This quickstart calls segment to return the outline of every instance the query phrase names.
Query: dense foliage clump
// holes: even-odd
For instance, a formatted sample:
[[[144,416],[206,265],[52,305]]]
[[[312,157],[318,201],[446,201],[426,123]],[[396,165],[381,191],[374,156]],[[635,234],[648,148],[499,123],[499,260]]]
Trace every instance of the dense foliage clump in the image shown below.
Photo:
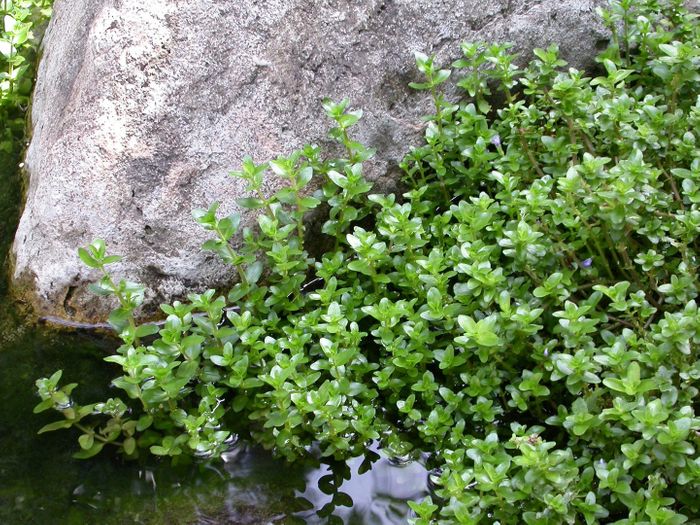
[[[412,150],[401,164],[410,189],[401,196],[374,194],[361,172],[371,153],[347,134],[362,115],[342,102],[323,105],[335,124],[332,135],[347,147],[346,158],[326,160],[313,145],[260,166],[248,158],[235,176],[246,179],[251,195],[239,204],[260,211],[256,228],[242,228],[244,247],[236,251],[229,242],[239,229],[239,216],[217,217],[217,205],[193,215],[213,236],[204,246],[234,266],[241,280],[226,296],[210,291],[164,307],[166,325],[136,325],[132,314],[141,302],[145,288],[127,281],[115,282],[105,267],[116,260],[99,240],[79,253],[85,263],[105,273],[94,290],[118,298],[119,306],[109,319],[124,343],[108,360],[122,370],[113,383],[125,395],[83,407],[70,400],[73,385],[59,387],[60,372],[37,383],[42,400],[37,409],[57,408],[65,417],[44,429],[79,427],[80,457],[90,457],[111,443],[129,458],[147,451],[160,456],[219,455],[242,419],[253,440],[292,460],[318,444],[323,455],[338,458],[360,454],[372,440],[397,457],[420,451],[431,454],[433,496],[412,504],[416,523],[619,523],[679,524],[700,516],[700,418],[698,414],[700,320],[697,273],[700,225],[700,151],[696,145],[700,111],[700,27],[677,1],[614,1],[604,15],[613,33],[613,43],[599,58],[599,72],[591,78],[565,64],[554,47],[535,51],[536,59],[521,70],[505,45],[466,44],[454,70],[437,68],[433,57],[415,56],[425,81],[412,85],[431,94],[436,110],[427,120],[424,146]],[[318,207],[328,208],[323,230],[333,248],[316,259],[305,249],[304,215]],[[439,88],[451,75],[469,97],[463,102],[448,101]],[[263,176],[270,172],[289,182],[286,188],[269,197],[261,192]],[[310,196],[306,189],[314,176],[323,179],[322,189]],[[499,110],[490,105],[499,95],[505,102]]]
[[[2,129],[0,136],[0,151],[13,154],[17,143],[25,137],[25,116],[33,84],[34,62],[39,43],[39,38],[35,31],[36,26],[41,26],[50,16],[53,0],[0,0],[0,122]]]

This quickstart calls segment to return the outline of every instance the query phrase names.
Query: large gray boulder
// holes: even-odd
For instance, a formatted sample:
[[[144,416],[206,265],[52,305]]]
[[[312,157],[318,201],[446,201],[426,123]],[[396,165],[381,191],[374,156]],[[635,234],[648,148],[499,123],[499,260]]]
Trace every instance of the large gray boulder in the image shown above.
[[[275,0],[262,2],[254,0],[55,0],[54,16],[47,31],[32,109],[33,134],[26,159],[29,182],[26,205],[13,246],[15,288],[31,298],[41,313],[84,319],[100,318],[110,306],[92,298],[85,285],[97,276],[78,262],[75,249],[98,237],[105,239],[112,252],[127,256],[116,273],[149,284],[151,305],[181,295],[192,289],[226,284],[234,273],[198,248],[207,236],[191,219],[190,210],[220,199],[224,213],[234,210],[244,185],[226,176],[248,153],[260,162],[308,142],[324,143],[329,124],[319,104],[323,97],[350,98],[354,107],[364,109],[365,119],[356,127],[359,139],[377,149],[376,159],[366,168],[379,189],[391,189],[396,177],[395,166],[409,146],[420,139],[419,115],[429,110],[424,93],[412,92],[406,84],[417,78],[412,51],[436,53],[443,64],[458,58],[462,40],[511,41],[526,57],[532,48],[557,43],[572,66],[585,67],[608,36],[595,14],[596,0]]]

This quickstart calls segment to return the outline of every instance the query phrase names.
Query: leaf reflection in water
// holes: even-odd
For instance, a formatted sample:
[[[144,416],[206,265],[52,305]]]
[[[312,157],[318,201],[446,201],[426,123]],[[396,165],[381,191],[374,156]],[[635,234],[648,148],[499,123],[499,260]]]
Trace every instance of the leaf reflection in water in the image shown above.
[[[331,523],[350,525],[370,523],[380,525],[404,524],[411,513],[408,504],[408,500],[420,500],[428,494],[427,479],[429,474],[422,461],[405,461],[397,462],[388,457],[373,443],[365,456],[351,459],[346,462],[330,465],[323,465],[306,473],[306,489],[298,494],[300,503],[306,506],[307,510],[294,514],[295,519],[284,523],[305,523],[309,525]]]

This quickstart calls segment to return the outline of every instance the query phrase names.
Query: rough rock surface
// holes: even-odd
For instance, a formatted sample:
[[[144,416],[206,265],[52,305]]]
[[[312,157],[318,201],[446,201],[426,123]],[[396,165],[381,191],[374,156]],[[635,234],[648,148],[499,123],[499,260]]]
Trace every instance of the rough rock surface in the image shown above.
[[[93,299],[85,287],[96,275],[78,262],[75,249],[101,236],[113,252],[127,256],[116,273],[149,284],[151,305],[182,294],[190,288],[223,285],[233,273],[198,248],[206,236],[191,219],[190,210],[220,199],[223,212],[232,211],[244,185],[226,176],[247,153],[260,162],[308,142],[324,143],[329,124],[319,104],[324,95],[339,99],[347,95],[366,115],[357,129],[361,140],[377,149],[377,157],[368,170],[380,189],[391,189],[395,164],[411,144],[419,140],[418,116],[428,110],[425,94],[410,91],[406,83],[416,79],[412,51],[435,52],[443,64],[460,56],[459,43],[466,40],[511,41],[526,57],[532,48],[557,42],[572,66],[587,66],[607,36],[594,11],[599,0],[246,0],[229,1],[217,0],[57,0],[39,70],[32,112],[33,135],[26,159],[29,181],[26,207],[13,244],[15,286],[30,293],[40,312],[83,319],[100,318],[109,306]]]

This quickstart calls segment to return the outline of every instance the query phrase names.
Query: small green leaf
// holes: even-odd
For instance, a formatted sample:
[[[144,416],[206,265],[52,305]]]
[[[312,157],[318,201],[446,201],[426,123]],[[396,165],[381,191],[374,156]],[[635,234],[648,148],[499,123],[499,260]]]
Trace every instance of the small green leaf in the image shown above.
[[[118,332],[116,333],[121,333],[129,324],[129,320],[131,317],[131,311],[128,310],[122,307],[120,307],[112,311],[108,318],[109,324]]]
[[[82,434],[78,439],[80,447],[84,450],[89,450],[93,447],[94,441],[94,435],[92,434]]]
[[[104,442],[95,441],[92,446],[87,450],[82,450],[74,454],[73,453],[73,457],[77,459],[88,459],[96,455],[101,451],[104,446]]]
[[[137,431],[141,432],[145,430],[150,427],[153,421],[153,417],[149,414],[145,414],[139,418],[137,422],[136,429]]]
[[[112,255],[110,256],[106,256],[102,261],[103,265],[107,265],[112,264],[118,262],[122,260],[122,256]]]
[[[260,278],[262,274],[263,268],[263,264],[261,261],[257,261],[246,268],[245,274],[247,283],[250,285],[256,284]]]
[[[299,203],[303,209],[304,209],[308,210],[316,208],[317,206],[321,204],[321,202],[319,199],[312,197],[304,197],[300,199]]]
[[[136,440],[132,437],[128,437],[130,438],[125,439],[123,443],[123,447],[125,454],[129,455],[133,454],[136,448]]]
[[[337,186],[341,188],[348,188],[348,181],[347,177],[334,170],[330,170],[327,175],[332,182]]]
[[[313,175],[313,169],[311,166],[307,166],[299,171],[297,179],[299,187],[302,188],[306,186],[312,179]]]
[[[144,324],[137,327],[136,332],[136,337],[140,338],[149,336],[158,333],[160,329],[158,325],[154,323],[150,323],[148,324]]]
[[[257,198],[245,197],[247,198],[241,198],[236,201],[242,208],[251,209],[257,209],[261,208],[265,206],[265,202],[261,199]]]
[[[443,83],[449,78],[451,74],[451,70],[444,69],[440,70],[439,70],[433,81],[433,85],[437,85]]]
[[[88,251],[83,248],[78,248],[78,254],[83,263],[87,266],[91,268],[99,268],[100,264]]]
[[[60,420],[46,425],[41,428],[38,432],[38,434],[41,434],[52,431],[69,428],[72,426],[72,422],[68,420]]]
[[[348,268],[352,271],[364,274],[369,276],[373,275],[373,271],[369,265],[366,261],[358,260],[353,260],[348,264]]]

